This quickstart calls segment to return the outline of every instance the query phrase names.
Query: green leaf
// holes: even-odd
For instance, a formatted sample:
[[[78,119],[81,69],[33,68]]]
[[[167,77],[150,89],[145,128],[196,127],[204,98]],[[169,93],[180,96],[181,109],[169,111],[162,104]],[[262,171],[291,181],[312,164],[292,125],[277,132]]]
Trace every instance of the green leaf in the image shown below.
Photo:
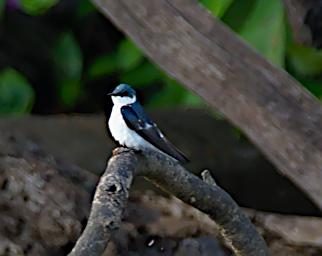
[[[298,81],[315,96],[320,99],[322,99],[322,79],[321,77],[317,77],[313,78],[314,77],[302,76],[301,74],[294,72],[296,73],[292,72],[295,70],[290,69],[292,70],[288,70],[293,77]]]
[[[15,70],[10,68],[7,68],[0,73],[0,114],[18,114],[27,113],[31,111],[34,101],[35,95],[33,89],[25,77]]]
[[[2,18],[4,14],[5,4],[5,0],[0,0],[0,20]]]
[[[258,0],[252,12],[249,16],[240,32],[241,36],[245,39],[260,52],[269,60],[273,63],[281,67],[285,66],[284,65],[285,50],[286,36],[286,32],[284,18],[284,12],[282,2],[279,0],[273,0],[269,1],[265,0]]]
[[[166,78],[164,82],[165,82],[165,84],[159,93],[158,93],[153,97],[152,97],[150,101],[147,105],[151,108],[160,107],[168,107],[180,105],[184,97],[185,91],[175,80],[168,78]]]
[[[79,3],[77,11],[77,16],[81,18],[82,17],[86,16],[91,13],[95,11],[96,10],[92,3],[88,0],[80,0]]]
[[[162,79],[162,75],[161,71],[154,66],[154,65],[149,62],[146,61],[141,65],[134,69],[128,72],[123,74],[119,77],[123,84],[124,83],[132,84],[135,86],[145,86]]]
[[[317,98],[322,99],[322,80],[307,79],[303,79],[299,81],[311,92],[311,93],[317,97]]]
[[[117,63],[117,55],[114,53],[110,54],[101,56],[94,60],[94,61],[90,66],[88,71],[88,75],[90,79],[94,79],[109,75],[115,72],[116,72],[117,68],[118,68]]]
[[[252,11],[255,4],[257,0],[246,0],[240,1],[237,0],[232,3],[222,18],[223,22],[225,23],[238,33],[240,33],[239,32],[243,26],[247,18]]]
[[[189,91],[187,91],[183,99],[183,100],[182,104],[186,106],[193,107],[201,107],[205,106],[205,104],[203,100],[197,95]]]
[[[232,4],[233,0],[200,0],[201,3],[215,16],[219,18],[220,18],[224,15],[226,11],[229,7]]]
[[[135,68],[136,67],[143,61],[144,57],[141,52],[131,40],[126,39],[122,41],[121,41],[119,45],[117,53],[118,59],[118,68],[124,71],[129,71]]]
[[[71,79],[80,79],[82,71],[83,60],[81,50],[77,42],[71,33],[65,33],[59,38],[55,46],[54,51],[54,56],[56,68],[58,72],[59,77],[62,79],[66,78]]]
[[[49,9],[55,5],[60,1],[58,0],[21,0],[20,2],[22,10],[26,13],[30,15],[39,15],[43,14]]]
[[[77,42],[74,38],[71,33],[64,33],[58,40],[54,48],[54,60],[58,81],[57,79],[57,84],[61,102],[63,104],[67,107],[71,107],[75,105],[82,89],[81,76],[82,72],[83,60],[81,50]]]
[[[288,45],[287,52],[287,56],[289,63],[296,73],[306,76],[317,76],[321,74],[322,72],[322,50],[318,50],[293,43],[292,43]]]
[[[81,89],[82,85],[81,85],[80,81],[74,80],[64,80],[59,88],[59,95],[61,103],[66,107],[71,108],[75,106],[81,94]]]
[[[147,106],[151,108],[160,107],[164,107],[185,106],[194,107],[203,105],[202,100],[185,88],[175,80],[168,77],[164,77],[164,85],[160,92],[155,95],[147,105]]]

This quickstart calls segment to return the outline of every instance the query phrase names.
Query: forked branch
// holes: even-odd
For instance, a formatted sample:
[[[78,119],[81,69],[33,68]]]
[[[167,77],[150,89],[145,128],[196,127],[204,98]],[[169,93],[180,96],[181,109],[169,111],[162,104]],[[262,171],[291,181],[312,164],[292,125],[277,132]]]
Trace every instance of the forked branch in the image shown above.
[[[159,153],[151,151],[140,153],[135,153],[134,151],[122,148],[118,148],[113,156],[109,161],[105,172],[101,178],[96,191],[90,215],[87,226],[70,254],[72,256],[93,255],[101,255],[110,241],[113,230],[119,227],[121,220],[121,216],[127,200],[130,186],[134,176],[141,175],[152,181],[152,182],[166,191],[207,214],[218,224],[222,235],[236,255],[254,256],[269,255],[265,242],[248,219],[229,195],[214,183],[209,184],[189,172],[177,162]]]

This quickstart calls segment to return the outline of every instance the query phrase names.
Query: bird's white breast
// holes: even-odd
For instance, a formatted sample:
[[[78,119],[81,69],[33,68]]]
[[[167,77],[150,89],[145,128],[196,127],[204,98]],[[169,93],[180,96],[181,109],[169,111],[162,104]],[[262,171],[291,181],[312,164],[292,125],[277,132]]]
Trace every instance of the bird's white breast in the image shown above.
[[[121,106],[117,105],[114,105],[111,114],[108,124],[111,133],[114,139],[120,143],[121,145],[138,150],[146,148],[156,149],[155,147],[140,136],[134,131],[128,128],[122,116],[121,111]]]

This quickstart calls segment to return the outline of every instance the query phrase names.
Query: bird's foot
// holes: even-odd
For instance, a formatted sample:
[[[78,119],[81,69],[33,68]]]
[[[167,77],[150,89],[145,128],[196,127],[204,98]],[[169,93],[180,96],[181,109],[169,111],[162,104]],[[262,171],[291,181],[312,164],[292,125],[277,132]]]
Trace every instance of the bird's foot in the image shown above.
[[[131,149],[124,147],[118,147],[114,149],[113,148],[112,155],[114,156],[122,153],[129,152]]]

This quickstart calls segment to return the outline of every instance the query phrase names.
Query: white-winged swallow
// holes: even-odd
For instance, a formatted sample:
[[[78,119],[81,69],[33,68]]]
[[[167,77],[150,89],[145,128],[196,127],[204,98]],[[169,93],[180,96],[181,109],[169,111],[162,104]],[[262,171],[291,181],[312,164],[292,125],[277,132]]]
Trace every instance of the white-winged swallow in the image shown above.
[[[175,146],[169,142],[156,125],[145,112],[142,106],[137,100],[136,91],[127,84],[120,84],[115,88],[113,92],[107,95],[110,95],[114,104],[112,110],[108,123],[109,130],[113,138],[121,145],[139,151],[146,149],[150,149],[160,151],[182,163],[189,161]]]

